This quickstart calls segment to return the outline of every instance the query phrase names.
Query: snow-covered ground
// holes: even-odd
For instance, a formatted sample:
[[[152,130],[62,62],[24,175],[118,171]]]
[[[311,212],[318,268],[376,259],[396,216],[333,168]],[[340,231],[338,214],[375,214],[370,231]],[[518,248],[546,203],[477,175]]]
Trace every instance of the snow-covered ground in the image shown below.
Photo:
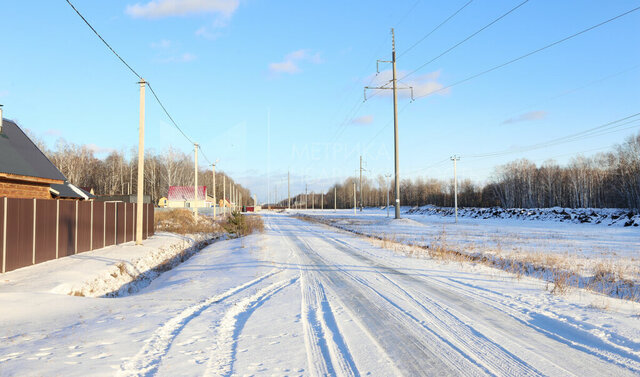
[[[576,289],[564,297],[546,293],[543,282],[479,265],[447,263],[429,259],[408,258],[374,246],[366,240],[321,224],[309,223],[279,214],[264,214],[267,232],[243,238],[216,242],[173,269],[161,275],[137,293],[115,298],[70,296],[53,290],[62,283],[55,276],[60,267],[83,273],[67,258],[1,275],[0,288],[0,376],[62,375],[66,376],[141,375],[181,376],[258,375],[333,375],[358,376],[475,375],[628,376],[640,374],[640,305]],[[28,282],[37,277],[38,284]]]
[[[575,276],[575,284],[582,286],[589,285],[609,294],[640,300],[640,229],[636,227],[610,226],[611,222],[583,223],[576,221],[560,222],[549,217],[534,218],[517,216],[501,217],[466,216],[459,218],[458,225],[448,211],[433,211],[430,207],[423,210],[404,208],[401,220],[393,219],[393,210],[388,218],[386,210],[378,209],[365,209],[354,214],[353,210],[314,210],[294,210],[289,212],[316,218],[328,224],[360,234],[384,238],[401,243],[432,247],[441,247],[474,256],[497,258],[509,268],[509,261],[515,261],[537,267],[557,268],[568,271]]]

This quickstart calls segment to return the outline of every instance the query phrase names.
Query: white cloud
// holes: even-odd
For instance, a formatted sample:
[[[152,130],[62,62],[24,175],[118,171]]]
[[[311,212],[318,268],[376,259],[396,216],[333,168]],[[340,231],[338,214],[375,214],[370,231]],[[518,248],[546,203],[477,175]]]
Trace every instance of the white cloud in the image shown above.
[[[319,52],[315,52],[315,53],[308,49],[300,49],[287,54],[281,62],[269,63],[269,72],[273,74],[285,73],[289,74],[293,74],[301,72],[300,63],[307,62],[314,64],[319,64],[323,62]]]
[[[133,5],[127,5],[125,12],[129,15],[135,18],[160,18],[176,16],[184,16],[192,14],[207,13],[212,13],[227,19],[235,12],[239,4],[239,0],[153,0],[145,3],[137,3]]]
[[[516,117],[510,118],[502,122],[502,124],[510,124],[527,121],[540,120],[546,118],[548,112],[544,111],[532,111],[520,115]]]
[[[152,42],[151,45],[152,48],[162,49],[166,49],[172,46],[172,44],[170,40],[162,39],[164,40],[162,40],[158,42]]]
[[[214,31],[210,30],[210,28],[206,26],[203,26],[196,30],[195,34],[196,36],[211,40],[215,40],[221,36],[221,33],[219,32]]]
[[[352,119],[351,122],[352,124],[365,125],[370,124],[373,122],[374,118],[372,115],[366,115],[356,118]]]
[[[441,71],[435,71],[419,76],[411,76],[407,79],[398,82],[398,88],[405,88],[412,87],[415,98],[427,96],[433,94],[445,95],[449,93],[450,89],[440,90],[445,86],[438,81]],[[380,72],[378,75],[372,75],[367,78],[365,82],[372,82],[371,86],[385,86],[391,88],[392,70],[391,69]],[[402,89],[398,91],[399,97],[410,98],[411,94],[411,90],[407,89]],[[400,79],[408,73],[405,71],[397,71],[396,77]],[[376,95],[387,96],[391,96],[391,90],[385,90]]]
[[[297,73],[301,71],[299,67],[292,61],[285,61],[281,62],[275,63],[270,63],[269,66],[269,71],[272,73],[284,73],[293,74]]]
[[[171,62],[184,63],[193,61],[197,58],[196,55],[189,53],[182,53],[182,54],[171,56],[162,60],[164,62]]]

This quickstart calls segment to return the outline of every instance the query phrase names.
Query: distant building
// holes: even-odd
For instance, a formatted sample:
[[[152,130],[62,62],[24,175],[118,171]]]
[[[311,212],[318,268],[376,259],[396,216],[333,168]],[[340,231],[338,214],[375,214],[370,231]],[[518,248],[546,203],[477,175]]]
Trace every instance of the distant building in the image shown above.
[[[169,191],[167,196],[166,207],[173,208],[199,208],[212,207],[213,203],[206,194],[206,186],[198,186],[197,199],[194,194],[194,186],[170,186]]]
[[[158,203],[158,207],[159,207],[163,208],[167,206],[167,198],[165,197],[163,197],[159,199]]]

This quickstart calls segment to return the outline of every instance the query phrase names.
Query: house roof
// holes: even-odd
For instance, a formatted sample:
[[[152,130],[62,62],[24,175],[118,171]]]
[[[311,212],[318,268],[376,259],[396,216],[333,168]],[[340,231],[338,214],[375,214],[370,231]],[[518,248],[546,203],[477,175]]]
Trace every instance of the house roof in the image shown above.
[[[51,191],[54,196],[59,198],[76,199],[80,199],[84,200],[96,198],[96,196],[91,194],[80,188],[66,181],[62,184],[50,184]]]
[[[16,123],[10,120],[4,119],[1,133],[0,134],[0,173],[63,181],[67,179],[20,128]]]
[[[170,201],[188,201],[194,199],[194,186],[170,186],[167,198]],[[205,200],[206,190],[206,186],[198,186],[198,193],[197,200]]]

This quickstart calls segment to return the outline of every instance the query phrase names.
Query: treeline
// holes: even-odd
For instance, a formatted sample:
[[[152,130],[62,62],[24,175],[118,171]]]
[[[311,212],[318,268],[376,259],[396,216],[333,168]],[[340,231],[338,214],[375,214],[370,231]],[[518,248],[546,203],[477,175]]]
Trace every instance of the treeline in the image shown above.
[[[48,148],[45,144],[31,135],[32,139],[67,178],[74,185],[81,187],[93,188],[96,195],[120,195],[135,194],[137,190],[137,149],[132,149],[127,157],[124,151],[112,151],[103,159],[95,157],[94,152],[89,146],[70,143],[63,140],[58,141],[53,149]],[[169,186],[193,186],[195,170],[192,156],[170,148],[160,154],[150,150],[145,151],[144,174],[144,189],[145,195],[150,195],[152,202],[156,204],[161,197],[167,197]],[[226,197],[229,201],[229,190],[230,184],[235,184],[234,180],[223,172],[216,172],[216,199],[220,200],[223,195],[223,180],[226,181]],[[213,182],[212,169],[204,170],[200,169],[198,176],[198,186],[207,186],[207,193],[213,197],[212,186]],[[254,203],[250,198],[250,191],[240,185],[235,186],[242,195],[243,204]]]
[[[465,179],[458,181],[458,205],[465,207],[486,207],[499,206],[507,208],[563,207],[574,208],[621,208],[640,209],[640,134],[629,137],[625,142],[614,147],[613,150],[590,157],[576,156],[565,167],[550,159],[539,166],[525,158],[497,167],[488,183],[480,185]],[[374,180],[363,178],[361,198],[358,182],[355,178],[348,178],[343,182],[335,185],[324,195],[307,195],[306,200],[308,208],[319,208],[321,199],[326,207],[333,208],[335,195],[337,208],[352,208],[354,204],[353,184],[356,183],[358,207],[361,199],[364,206],[385,206],[388,188],[391,205],[395,196],[392,180],[388,182],[381,175]],[[416,206],[431,204],[439,206],[454,206],[454,191],[453,180],[445,181],[425,178],[401,179],[400,188],[401,205]],[[298,195],[293,199],[293,203],[304,206],[306,195]],[[286,200],[280,203],[286,205]]]

